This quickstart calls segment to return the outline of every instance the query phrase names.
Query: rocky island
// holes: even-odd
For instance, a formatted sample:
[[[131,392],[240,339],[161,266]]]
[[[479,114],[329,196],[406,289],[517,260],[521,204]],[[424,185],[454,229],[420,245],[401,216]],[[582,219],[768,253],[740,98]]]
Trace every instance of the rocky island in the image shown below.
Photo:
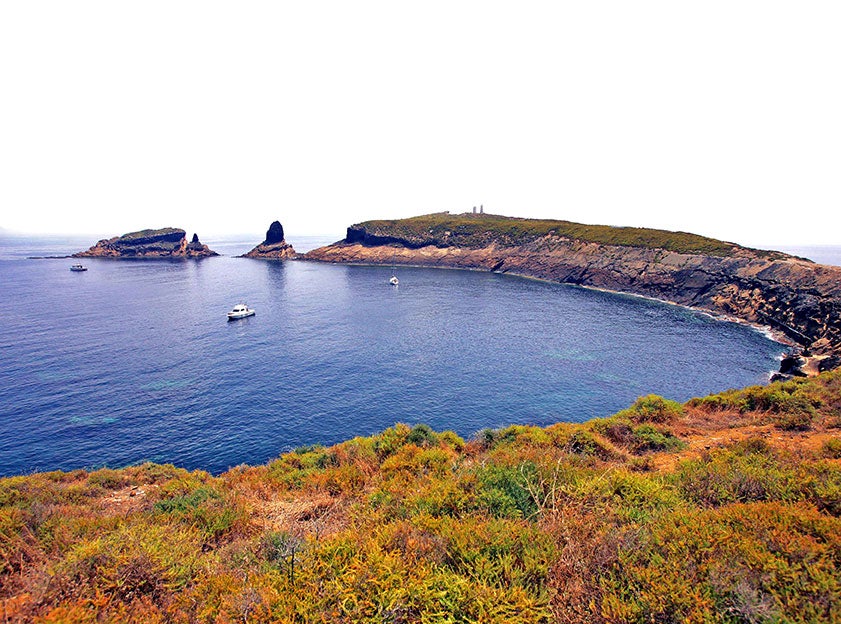
[[[784,362],[785,372],[797,374],[815,373],[841,366],[841,268],[819,264],[779,252],[759,250],[688,233],[636,228],[585,225],[564,221],[514,218],[487,214],[459,214],[440,213],[404,219],[371,221],[349,226],[345,240],[306,253],[305,259],[330,262],[368,264],[399,264],[494,271],[651,297],[773,328],[800,349]]]
[[[187,241],[186,232],[182,229],[168,227],[160,229],[148,229],[130,233],[108,239],[102,239],[88,250],[74,254],[73,257],[124,258],[161,258],[166,259],[199,258],[217,256],[216,252],[200,242],[197,234],[193,234],[191,241]]]
[[[265,240],[250,251],[241,257],[264,259],[281,260],[292,259],[296,257],[295,249],[285,241],[283,227],[279,221],[274,221],[270,226],[266,234]]]

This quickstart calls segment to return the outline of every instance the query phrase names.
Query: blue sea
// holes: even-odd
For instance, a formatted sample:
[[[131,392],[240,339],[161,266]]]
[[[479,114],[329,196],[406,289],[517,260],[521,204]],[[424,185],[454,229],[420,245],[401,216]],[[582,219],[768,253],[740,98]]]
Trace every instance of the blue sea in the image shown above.
[[[31,259],[27,256],[60,255],[87,248],[94,240],[20,239],[0,240],[0,278],[4,304],[0,313],[0,475],[132,464],[148,460],[218,473],[238,464],[259,464],[302,444],[329,444],[383,430],[397,422],[427,423],[437,430],[451,429],[468,438],[485,427],[587,420],[623,409],[638,396],[654,392],[679,401],[724,389],[766,382],[784,348],[758,331],[681,308],[644,299],[490,273],[397,267],[400,286],[389,287],[390,268],[338,266],[297,261],[283,263],[230,257],[251,247],[254,240],[206,241],[226,256],[198,261],[86,260],[87,273],[71,273],[69,259]],[[241,301],[256,309],[256,316],[228,323],[225,312]],[[306,251],[330,239],[292,239],[297,250]]]

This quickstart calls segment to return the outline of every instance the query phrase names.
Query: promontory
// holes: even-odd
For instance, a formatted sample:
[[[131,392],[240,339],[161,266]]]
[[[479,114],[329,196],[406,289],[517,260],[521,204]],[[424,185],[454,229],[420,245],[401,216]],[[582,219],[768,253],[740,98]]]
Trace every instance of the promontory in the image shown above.
[[[513,274],[651,297],[774,328],[802,349],[793,362],[812,373],[841,366],[841,267],[822,265],[779,252],[758,250],[693,234],[641,228],[584,225],[567,221],[514,218],[487,214],[460,214],[438,213],[405,219],[370,221],[350,226],[343,241],[308,252],[304,259],[350,264],[392,264],[484,270]]]
[[[161,258],[166,259],[199,258],[217,256],[216,252],[200,242],[197,234],[193,234],[192,240],[188,242],[185,230],[168,227],[160,229],[147,229],[99,241],[87,251],[76,253],[72,257],[129,258]]]
[[[266,234],[265,240],[250,251],[241,257],[264,259],[281,260],[291,259],[297,257],[293,247],[285,241],[283,227],[279,221],[274,221],[270,226]]]

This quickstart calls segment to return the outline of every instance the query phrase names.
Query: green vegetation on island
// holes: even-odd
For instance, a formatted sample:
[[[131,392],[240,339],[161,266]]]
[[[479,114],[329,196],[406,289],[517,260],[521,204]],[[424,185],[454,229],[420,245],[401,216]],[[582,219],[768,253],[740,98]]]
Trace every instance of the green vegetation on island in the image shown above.
[[[166,228],[152,229],[146,229],[121,235],[117,240],[124,241],[131,241],[139,239],[152,239],[173,236],[177,239],[185,236],[186,232],[180,228],[164,227]]]
[[[560,220],[531,219],[469,213],[455,215],[444,212],[403,219],[366,221],[350,228],[364,231],[375,237],[390,237],[417,243],[424,241],[469,247],[481,247],[492,241],[499,245],[512,246],[525,245],[550,234],[568,239],[610,245],[662,249],[679,253],[701,254],[724,257],[747,252],[763,257],[787,257],[779,252],[754,250],[739,245],[689,233],[643,228],[583,224]]]
[[[185,230],[177,228],[167,227],[156,229],[146,229],[99,241],[87,251],[79,252],[72,256],[77,257],[128,258],[197,258],[219,255],[200,242],[197,234],[193,234],[192,239],[188,242]]]
[[[640,622],[838,622],[841,613],[841,371],[810,378],[744,389],[678,404],[655,396],[643,397],[617,415],[584,423],[484,430],[468,442],[451,432],[436,433],[424,425],[397,425],[379,434],[334,445],[302,447],[264,466],[235,468],[218,477],[151,463],[122,469],[44,473],[0,479],[0,594],[5,622]]]

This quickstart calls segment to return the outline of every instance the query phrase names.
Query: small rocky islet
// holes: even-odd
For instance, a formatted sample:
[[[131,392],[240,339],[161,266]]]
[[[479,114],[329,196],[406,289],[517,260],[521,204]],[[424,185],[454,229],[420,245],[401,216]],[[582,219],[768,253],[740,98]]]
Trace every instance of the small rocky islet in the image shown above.
[[[87,250],[73,254],[73,258],[150,259],[195,259],[220,255],[200,242],[198,235],[194,233],[192,238],[188,243],[185,229],[167,227],[156,229],[146,229],[101,240]],[[265,240],[247,253],[239,257],[280,260],[293,259],[297,256],[293,246],[285,241],[284,231],[280,221],[272,222],[266,234]]]
[[[247,253],[239,257],[263,259],[280,260],[294,259],[296,256],[293,246],[285,241],[284,232],[282,225],[278,220],[271,223],[266,235],[265,240]]]
[[[192,239],[188,242],[185,230],[177,228],[167,227],[159,229],[147,229],[118,236],[108,239],[102,239],[86,251],[76,253],[71,257],[80,258],[112,258],[116,259],[137,258],[150,259],[157,258],[166,259],[199,258],[218,256],[219,254],[200,242],[198,235],[194,233]]]

